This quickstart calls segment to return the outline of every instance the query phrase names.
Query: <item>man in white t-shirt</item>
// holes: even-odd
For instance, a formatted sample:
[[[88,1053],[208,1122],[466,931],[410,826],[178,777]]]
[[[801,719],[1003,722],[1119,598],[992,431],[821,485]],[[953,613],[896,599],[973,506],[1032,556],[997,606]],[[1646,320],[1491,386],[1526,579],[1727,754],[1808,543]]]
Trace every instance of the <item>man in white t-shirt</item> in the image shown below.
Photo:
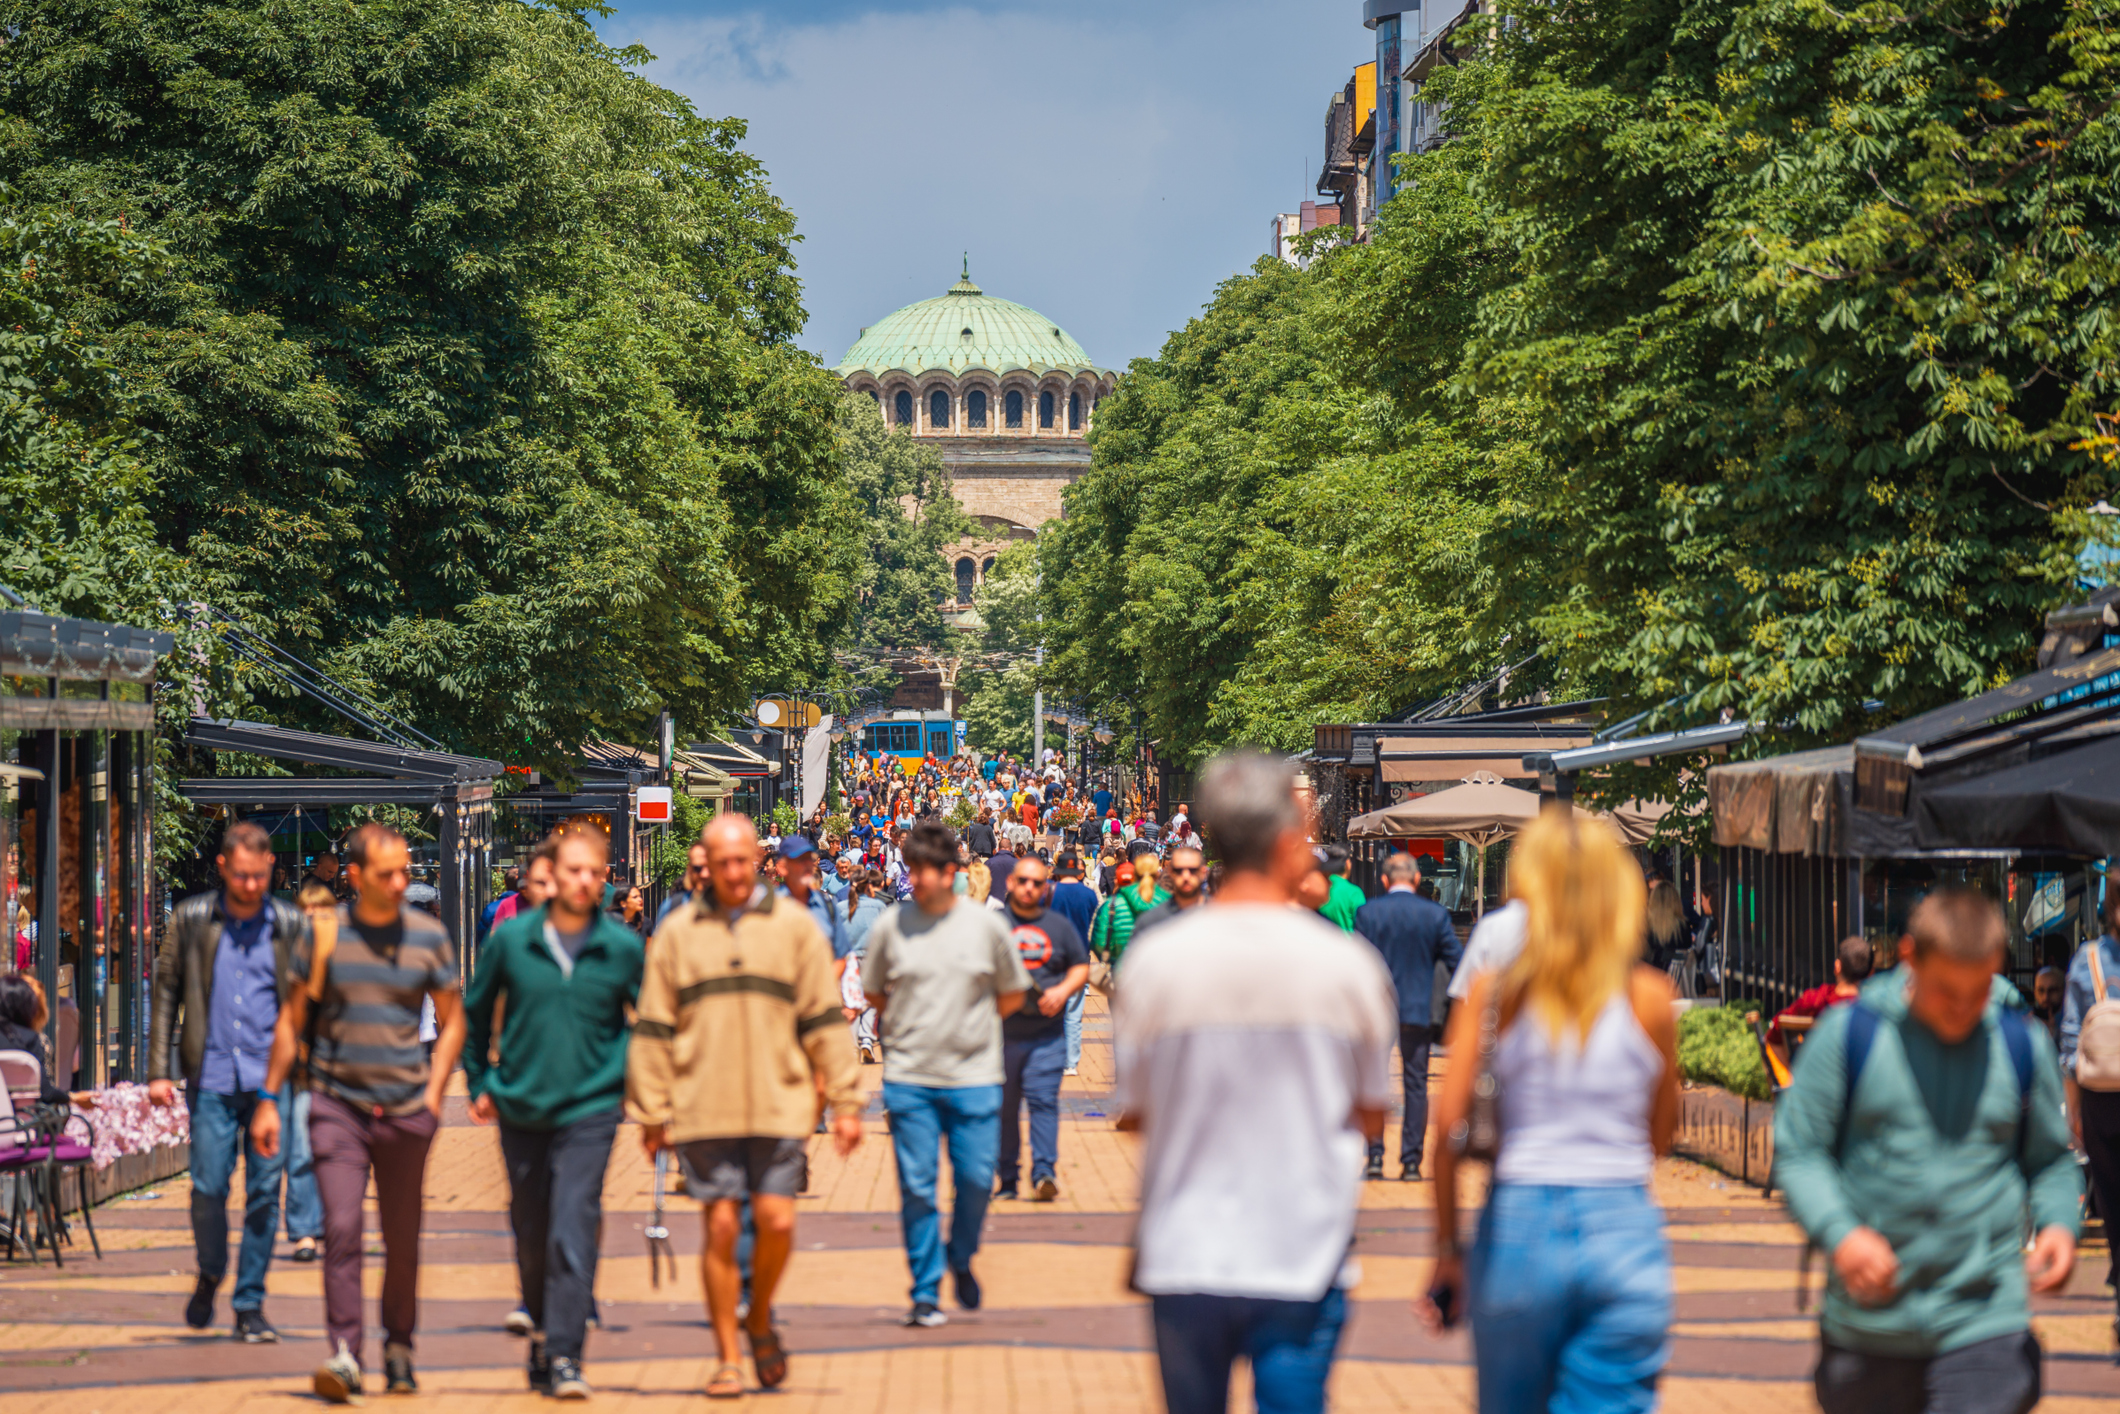
[[[1498,971],[1513,962],[1524,948],[1528,914],[1525,905],[1519,900],[1512,899],[1483,918],[1473,930],[1447,990],[1447,995],[1454,1001],[1462,1001],[1469,993],[1472,979],[1480,973]]]
[[[1304,818],[1287,764],[1262,754],[1242,753],[1217,758],[1200,783],[1197,812],[1226,876],[1213,901],[1137,939],[1127,952],[1125,1003],[1114,1020],[1120,1125],[1143,1136],[1135,1288],[1150,1296],[1168,1414],[1223,1414],[1234,1360],[1248,1359],[1261,1411],[1319,1411],[1355,1273],[1350,1257],[1366,1143],[1383,1133],[1397,1015],[1391,979],[1375,949],[1293,904],[1295,887],[1312,865]]]

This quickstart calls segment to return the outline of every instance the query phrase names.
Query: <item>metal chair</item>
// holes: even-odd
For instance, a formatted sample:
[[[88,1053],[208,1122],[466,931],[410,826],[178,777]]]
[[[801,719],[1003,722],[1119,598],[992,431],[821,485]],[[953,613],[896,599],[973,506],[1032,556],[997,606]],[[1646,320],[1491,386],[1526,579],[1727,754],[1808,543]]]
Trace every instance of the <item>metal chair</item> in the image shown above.
[[[0,1051],[0,1087],[6,1090],[17,1133],[26,1139],[20,1169],[41,1192],[42,1226],[48,1236],[56,1265],[63,1266],[60,1239],[71,1240],[70,1226],[61,1212],[61,1180],[70,1171],[77,1177],[81,1213],[96,1256],[100,1259],[100,1241],[93,1227],[90,1176],[93,1165],[94,1125],[67,1106],[41,1104],[40,1067],[35,1057],[24,1051]],[[68,1137],[68,1130],[77,1125],[89,1130],[86,1144]]]

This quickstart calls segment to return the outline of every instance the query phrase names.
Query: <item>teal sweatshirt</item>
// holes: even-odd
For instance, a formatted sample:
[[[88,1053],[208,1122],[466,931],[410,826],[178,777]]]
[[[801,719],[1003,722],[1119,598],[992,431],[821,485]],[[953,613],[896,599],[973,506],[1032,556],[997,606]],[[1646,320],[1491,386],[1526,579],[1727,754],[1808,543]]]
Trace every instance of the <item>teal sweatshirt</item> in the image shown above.
[[[489,935],[464,998],[468,1029],[463,1058],[469,1096],[490,1095],[503,1121],[518,1129],[551,1130],[623,1104],[629,1034],[625,1009],[638,1001],[645,949],[638,935],[600,911],[569,976],[545,939],[546,911],[541,908],[510,918]],[[505,997],[498,1066],[488,1064],[494,1006]]]
[[[1903,971],[1872,979],[1861,1000],[1882,1018],[1852,1098],[1843,1151],[1836,1154],[1846,1096],[1846,1038],[1851,1005],[1828,1010],[1807,1041],[1775,1117],[1776,1173],[1794,1218],[1828,1256],[1828,1289],[1821,1319],[1823,1336],[1835,1346],[1871,1354],[1926,1357],[2027,1329],[2030,1315],[2021,1240],[2028,1206],[2034,1229],[2080,1227],[2081,1177],[2069,1149],[2058,1061],[2042,1025],[2030,1025],[2034,1081],[2019,1159],[2019,1082],[1998,1024],[2002,988],[1973,1036],[1948,1046],[1909,1014]],[[1872,1308],[1853,1301],[1830,1266],[1830,1253],[1857,1226],[1868,1226],[1887,1238],[1901,1263],[1898,1296],[1888,1305]]]

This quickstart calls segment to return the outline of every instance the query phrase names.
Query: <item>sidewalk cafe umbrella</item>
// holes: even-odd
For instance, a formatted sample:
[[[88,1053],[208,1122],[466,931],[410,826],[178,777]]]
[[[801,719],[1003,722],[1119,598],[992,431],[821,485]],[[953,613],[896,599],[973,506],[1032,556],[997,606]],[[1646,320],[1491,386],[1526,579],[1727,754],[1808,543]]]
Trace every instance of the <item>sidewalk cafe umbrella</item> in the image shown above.
[[[1519,832],[1540,814],[1541,798],[1532,792],[1497,783],[1476,781],[1426,795],[1413,797],[1350,820],[1347,831],[1349,839],[1383,839],[1442,835],[1469,843],[1479,849],[1479,871],[1475,908],[1483,912],[1486,847]]]
[[[1922,849],[2010,849],[2100,858],[2120,851],[2120,740],[2108,739],[1993,773],[1938,786],[1917,785],[1912,804],[1915,838]]]

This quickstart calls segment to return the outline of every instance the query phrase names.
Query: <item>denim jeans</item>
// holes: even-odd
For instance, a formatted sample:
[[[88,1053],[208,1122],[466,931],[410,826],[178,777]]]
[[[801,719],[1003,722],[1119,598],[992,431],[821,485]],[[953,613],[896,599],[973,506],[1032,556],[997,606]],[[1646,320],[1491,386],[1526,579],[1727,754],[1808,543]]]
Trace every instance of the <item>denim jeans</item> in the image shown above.
[[[947,1266],[952,1272],[967,1269],[979,1246],[980,1232],[992,1189],[1000,1127],[1001,1086],[936,1087],[886,1082],[882,1090],[888,1112],[901,1196],[901,1223],[913,1281],[912,1301],[938,1303],[946,1256],[940,1238],[936,1193],[941,1147],[947,1141],[956,1189],[947,1252]]]
[[[306,1087],[299,1089],[290,1086],[282,1089],[279,1105],[283,1117],[282,1142],[286,1177],[285,1232],[291,1242],[305,1238],[320,1239],[323,1233],[323,1213],[315,1182],[313,1153],[309,1135],[311,1093]]]
[[[1471,1324],[1482,1414],[1630,1414],[1655,1408],[1659,1375],[1668,1355],[1673,1302],[1671,1268],[1659,1210],[1644,1186],[1569,1187],[1504,1183],[1491,1190],[1467,1264]]]
[[[510,1221],[514,1233],[522,1302],[536,1328],[545,1332],[550,1356],[580,1360],[592,1304],[602,1218],[601,1197],[605,1174],[621,1114],[614,1108],[551,1130],[524,1130],[501,1123],[500,1139],[510,1187]]]
[[[1241,1354],[1251,1364],[1258,1414],[1323,1414],[1327,1380],[1345,1317],[1345,1295],[1337,1287],[1315,1302],[1199,1294],[1157,1295],[1152,1298],[1155,1337],[1168,1414],[1226,1414],[1232,1365]]]
[[[1000,1118],[997,1172],[1002,1190],[1015,1190],[1020,1173],[1021,1111],[1027,1102],[1032,1156],[1030,1180],[1033,1185],[1056,1172],[1059,1131],[1059,1098],[1065,1047],[1064,1035],[1056,1034],[1034,1040],[1004,1040],[1004,1080]]]
[[[1083,1015],[1089,989],[1086,985],[1072,994],[1068,1001],[1064,1014],[1065,1020],[1066,1069],[1071,1071],[1079,1068],[1082,1046]]]
[[[285,1153],[268,1158],[259,1153],[249,1139],[249,1126],[257,1101],[253,1094],[226,1095],[200,1092],[187,1085],[190,1116],[191,1212],[199,1274],[218,1284],[228,1269],[228,1226],[226,1208],[239,1151],[244,1161],[245,1203],[242,1241],[232,1306],[237,1312],[261,1309],[279,1216],[279,1191]]]

